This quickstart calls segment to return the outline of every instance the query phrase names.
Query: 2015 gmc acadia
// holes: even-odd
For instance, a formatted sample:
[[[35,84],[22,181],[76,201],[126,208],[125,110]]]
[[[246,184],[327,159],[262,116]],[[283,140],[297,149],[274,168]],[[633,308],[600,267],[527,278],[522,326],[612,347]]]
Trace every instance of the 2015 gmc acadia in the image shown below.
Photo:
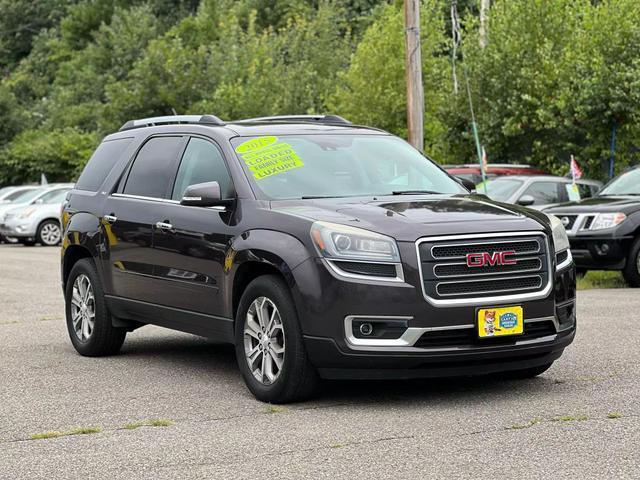
[[[400,139],[377,129],[353,125],[338,116],[267,117],[226,123],[212,115],[161,117],[131,121],[101,142],[63,206],[62,278],[70,339],[79,354],[90,356],[115,354],[119,350],[127,332],[150,323],[234,344],[239,367],[249,389],[259,400],[282,403],[310,396],[320,379],[380,379],[499,374],[521,379],[546,371],[572,341],[576,330],[575,271],[564,227],[555,217],[472,194],[434,163]]]

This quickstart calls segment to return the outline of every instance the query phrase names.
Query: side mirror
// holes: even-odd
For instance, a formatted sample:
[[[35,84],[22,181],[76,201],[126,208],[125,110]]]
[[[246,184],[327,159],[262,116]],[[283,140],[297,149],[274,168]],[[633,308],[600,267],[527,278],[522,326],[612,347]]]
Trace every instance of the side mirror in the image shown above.
[[[228,204],[230,201],[221,199],[221,193],[219,183],[215,181],[212,181],[188,186],[184,193],[180,203],[181,205],[190,206],[198,206],[202,207],[221,206]]]
[[[517,204],[521,205],[522,206],[529,206],[534,204],[535,203],[535,199],[530,195],[523,195],[518,199]]]
[[[44,203],[43,199],[38,199],[33,203],[39,205]]]
[[[474,182],[465,178],[459,177],[455,177],[458,182],[464,187],[471,192],[473,192],[476,190],[476,186]]]

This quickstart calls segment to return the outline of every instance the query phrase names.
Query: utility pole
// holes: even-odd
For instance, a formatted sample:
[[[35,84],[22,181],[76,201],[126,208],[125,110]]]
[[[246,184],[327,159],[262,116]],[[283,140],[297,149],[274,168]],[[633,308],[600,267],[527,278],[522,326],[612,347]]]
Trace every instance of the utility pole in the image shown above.
[[[490,7],[490,0],[480,0],[480,26],[479,28],[480,46],[483,50],[487,45],[488,21],[488,14]]]
[[[419,14],[420,0],[404,0],[405,30],[405,57],[407,92],[408,141],[418,150],[423,151],[424,145],[424,96],[422,78],[422,70],[420,36],[420,19]]]

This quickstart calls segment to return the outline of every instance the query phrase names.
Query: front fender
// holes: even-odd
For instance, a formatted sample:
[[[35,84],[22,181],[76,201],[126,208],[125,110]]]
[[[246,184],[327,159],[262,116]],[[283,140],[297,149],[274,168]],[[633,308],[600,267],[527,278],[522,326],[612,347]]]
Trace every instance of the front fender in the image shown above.
[[[233,288],[236,276],[243,265],[248,262],[255,263],[270,267],[280,272],[293,292],[296,288],[297,282],[293,271],[299,265],[312,256],[307,247],[297,238],[291,235],[271,230],[258,229],[245,232],[234,239],[226,254],[224,269],[226,274],[224,278],[225,309],[232,317],[233,307]]]

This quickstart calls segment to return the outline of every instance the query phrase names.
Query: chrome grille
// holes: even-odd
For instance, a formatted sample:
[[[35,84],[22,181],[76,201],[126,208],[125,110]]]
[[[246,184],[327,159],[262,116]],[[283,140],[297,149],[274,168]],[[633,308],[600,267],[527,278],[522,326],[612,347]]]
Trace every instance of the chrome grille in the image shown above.
[[[538,253],[541,249],[538,239],[533,239],[529,240],[508,241],[498,242],[475,242],[467,244],[453,244],[437,245],[432,247],[431,252],[434,259],[444,259],[463,258],[470,253],[478,253],[492,249],[495,251],[514,251],[518,254],[533,254]]]
[[[483,237],[470,235],[424,238],[417,241],[417,248],[423,292],[427,300],[435,304],[486,304],[498,301],[522,301],[533,298],[540,298],[550,292],[549,260],[546,236],[542,233],[528,232],[514,234],[509,232],[502,234],[490,234]],[[481,266],[468,266],[466,258],[466,254],[487,254],[491,256],[501,252],[516,252],[509,255],[508,259],[516,263],[503,265],[486,263]]]

